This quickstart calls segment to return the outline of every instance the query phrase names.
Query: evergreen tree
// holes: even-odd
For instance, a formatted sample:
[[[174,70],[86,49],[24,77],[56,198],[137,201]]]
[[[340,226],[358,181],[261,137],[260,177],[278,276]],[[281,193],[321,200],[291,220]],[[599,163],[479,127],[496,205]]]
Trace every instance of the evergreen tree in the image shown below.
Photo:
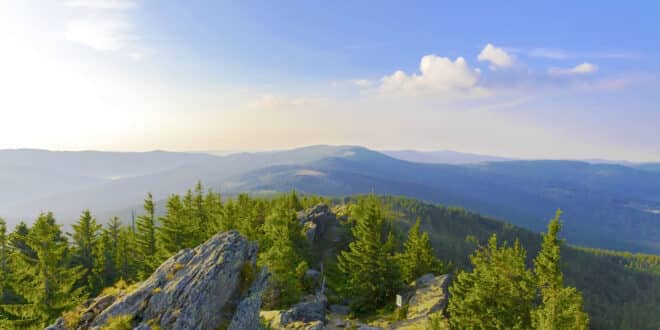
[[[118,217],[114,217],[108,222],[106,230],[105,228],[100,237],[95,254],[95,263],[94,272],[96,281],[95,281],[97,288],[102,288],[113,285],[119,278],[119,243],[121,227],[121,223]]]
[[[4,219],[0,218],[0,304],[6,303],[8,290],[9,280],[10,275],[8,262],[9,256],[9,241],[8,239],[6,223]]]
[[[558,238],[558,234],[561,229],[561,211],[558,210],[554,219],[550,221],[547,232],[543,236],[543,242],[539,253],[534,261],[534,268],[542,300],[541,306],[533,312],[533,318],[534,328],[546,330],[583,329],[588,329],[589,316],[583,311],[581,294],[573,287],[564,287],[563,280],[563,275],[560,268],[560,248],[562,241]]]
[[[265,234],[270,242],[270,246],[265,252],[261,253],[258,260],[260,266],[266,266],[273,276],[270,278],[271,284],[264,296],[264,305],[270,308],[278,308],[288,306],[299,301],[302,292],[301,271],[303,275],[307,268],[303,258],[298,254],[290,239],[289,228],[281,223],[269,227]]]
[[[422,275],[429,273],[439,273],[443,270],[440,261],[434,255],[429,236],[427,232],[421,233],[420,228],[421,223],[418,217],[415,224],[410,228],[406,242],[404,244],[404,252],[399,256],[398,260],[400,264],[403,278],[406,283],[410,283]]]
[[[141,280],[147,278],[153,271],[156,268],[158,260],[156,255],[157,251],[156,233],[155,212],[152,194],[148,193],[147,197],[144,201],[144,209],[146,214],[139,216],[136,223],[135,244],[136,253],[142,258],[142,262],[137,266],[138,270],[138,276]]]
[[[203,206],[207,214],[208,218],[208,223],[206,223],[202,229],[205,234],[206,232],[206,239],[212,236],[218,232],[217,230],[221,221],[222,216],[223,208],[222,200],[220,194],[215,193],[211,190],[209,190],[204,198]]]
[[[186,247],[190,244],[192,244],[190,234],[191,228],[187,210],[185,210],[184,205],[179,195],[173,195],[168,198],[166,207],[167,211],[166,215],[160,219],[161,226],[157,229],[157,233],[159,252],[161,256],[159,260],[164,260],[171,255]]]
[[[98,287],[95,287],[93,274],[95,263],[95,259],[98,248],[99,232],[102,226],[98,224],[91,214],[89,210],[85,210],[77,223],[72,225],[73,229],[72,239],[74,244],[73,255],[73,261],[74,265],[81,266],[82,274],[81,280],[83,284],[87,289],[89,293],[94,293]]]
[[[130,282],[137,280],[138,276],[139,264],[138,260],[141,260],[142,256],[138,255],[135,231],[130,227],[125,226],[120,228],[118,237],[117,256],[116,258],[117,262],[118,278]]]
[[[347,251],[342,251],[338,257],[338,268],[346,278],[343,290],[352,298],[351,307],[358,312],[366,312],[393,300],[392,294],[401,280],[393,277],[399,272],[391,267],[397,267],[397,262],[392,262],[394,238],[386,231],[385,220],[385,215],[381,205],[373,195],[359,201],[355,208],[351,210],[352,233],[355,240],[350,243]]]
[[[233,229],[237,229],[236,219],[237,215],[237,207],[231,198],[226,202],[222,210],[222,213],[216,229],[216,232],[222,232],[227,231]]]
[[[15,252],[34,258],[36,258],[36,254],[30,247],[27,242],[29,231],[29,227],[25,223],[21,221],[16,227],[12,233],[9,237],[10,245]]]
[[[16,280],[13,287],[27,302],[23,304],[3,305],[2,309],[12,316],[0,324],[5,328],[42,328],[61,315],[61,313],[78,304],[81,299],[81,288],[75,289],[74,285],[80,280],[82,275],[80,267],[67,268],[68,260],[68,244],[51,213],[41,214],[27,236],[26,243],[30,250],[18,250],[15,256],[16,266]],[[25,251],[34,251],[34,256],[30,253],[26,254]]]
[[[533,307],[535,295],[534,278],[532,272],[527,269],[525,263],[526,253],[517,240],[513,247],[503,246],[498,248],[496,235],[494,233],[489,240],[488,246],[479,249],[470,257],[473,267],[472,272],[461,271],[453,282],[449,290],[451,296],[448,309],[450,316],[449,320],[453,329],[528,329],[532,326],[530,314]]]

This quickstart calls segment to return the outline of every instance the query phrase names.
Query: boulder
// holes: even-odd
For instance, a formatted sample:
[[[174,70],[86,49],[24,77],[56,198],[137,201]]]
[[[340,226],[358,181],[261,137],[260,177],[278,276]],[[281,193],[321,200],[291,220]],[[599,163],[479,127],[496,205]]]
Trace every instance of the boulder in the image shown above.
[[[350,313],[350,309],[348,305],[332,304],[334,305],[330,305],[329,309],[332,314],[343,315],[347,315]]]
[[[328,205],[321,203],[297,213],[298,220],[303,228],[307,239],[311,242],[317,241],[324,233],[329,224],[329,223],[337,221],[336,215],[332,211]]]
[[[308,296],[301,302],[295,305],[288,310],[282,312],[280,319],[280,324],[285,326],[290,323],[299,322],[308,323],[318,321],[325,322],[325,313],[327,302],[327,298],[322,295],[320,297],[312,296]]]
[[[250,288],[249,295],[241,301],[234,314],[228,330],[258,330],[263,328],[260,316],[261,296],[267,285],[269,274],[264,267],[261,272],[255,280]]]
[[[409,291],[402,294],[403,300],[408,305],[407,316],[409,320],[427,316],[432,313],[445,310],[448,303],[448,288],[450,281],[450,277],[448,274],[437,276],[431,274],[427,274],[417,279],[413,284],[413,288]]]
[[[175,329],[197,330],[214,329],[224,326],[230,325],[235,311],[239,311],[244,319],[252,318],[258,320],[258,313],[253,306],[261,300],[254,296],[260,294],[261,284],[265,275],[260,275],[251,290],[243,289],[249,286],[244,273],[245,269],[254,269],[257,253],[256,245],[249,242],[235,230],[215,235],[203,244],[193,249],[184,249],[166,261],[146,280],[133,291],[113,298],[100,297],[91,301],[87,306],[78,329],[99,329],[106,325],[111,318],[129,316],[135,329],[148,329],[158,326],[162,329]],[[54,326],[63,322],[58,321]]]

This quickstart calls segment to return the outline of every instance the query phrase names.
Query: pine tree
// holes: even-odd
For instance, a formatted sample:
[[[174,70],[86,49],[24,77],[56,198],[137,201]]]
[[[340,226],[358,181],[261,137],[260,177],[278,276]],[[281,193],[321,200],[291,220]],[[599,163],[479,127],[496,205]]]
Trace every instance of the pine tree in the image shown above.
[[[420,219],[418,218],[413,226],[409,229],[408,237],[404,245],[404,252],[399,256],[398,260],[400,264],[403,278],[406,283],[410,283],[422,275],[429,273],[440,273],[442,270],[442,266],[439,260],[435,257],[432,249],[428,232],[420,233]]]
[[[102,226],[98,224],[91,214],[89,210],[85,210],[77,223],[72,225],[73,229],[72,239],[74,244],[73,255],[73,261],[74,265],[81,266],[82,272],[82,283],[87,289],[88,293],[95,293],[98,288],[94,284],[94,279],[93,275],[96,255],[98,248],[99,232]]]
[[[271,284],[265,294],[264,303],[268,308],[277,308],[287,306],[297,302],[300,298],[302,290],[302,284],[299,272],[306,270],[306,266],[300,264],[305,262],[299,254],[298,254],[290,239],[289,229],[285,224],[280,223],[269,227],[265,234],[270,242],[270,247],[265,251],[259,255],[259,266],[266,266],[273,276],[270,278]]]
[[[496,235],[494,233],[489,240],[488,246],[480,248],[470,257],[473,267],[471,272],[461,271],[453,282],[449,290],[451,296],[448,309],[450,316],[450,323],[453,329],[529,329],[531,325],[530,313],[533,308],[535,295],[534,278],[532,272],[527,269],[525,263],[526,253],[517,240],[513,247],[503,246],[498,248]]]
[[[29,233],[29,228],[24,222],[20,222],[9,237],[10,245],[14,251],[21,253],[32,258],[36,258],[36,254],[29,246],[27,242],[28,237]]]
[[[9,257],[9,243],[8,239],[6,223],[4,219],[0,218],[0,304],[6,303],[7,294],[10,277],[8,261]]]
[[[100,237],[95,254],[95,262],[94,271],[96,287],[101,288],[113,285],[119,278],[119,254],[119,239],[121,228],[121,223],[118,217],[114,217],[108,222],[106,230],[105,228]]]
[[[138,260],[142,260],[138,254],[135,231],[130,227],[125,226],[120,228],[118,239],[117,254],[116,261],[117,259],[118,278],[128,282],[132,282],[138,279],[139,264]]]
[[[62,235],[60,228],[56,223],[52,213],[41,214],[29,232],[25,241],[30,250],[18,250],[15,256],[16,268],[16,280],[14,284],[15,290],[28,302],[24,304],[3,305],[2,309],[12,316],[1,324],[5,328],[42,328],[61,315],[61,313],[78,304],[81,299],[81,288],[75,289],[74,285],[81,279],[82,275],[80,267],[67,268],[69,251],[67,240]]]
[[[166,207],[167,211],[166,215],[160,219],[161,226],[157,230],[157,235],[160,260],[164,260],[181,249],[187,247],[191,243],[189,232],[191,228],[189,218],[179,195],[173,195],[168,198]]]
[[[534,328],[546,330],[583,329],[588,329],[589,317],[583,310],[582,296],[575,288],[563,286],[563,275],[560,268],[560,248],[563,241],[558,238],[558,234],[561,229],[561,211],[557,210],[555,218],[549,222],[547,233],[544,234],[541,249],[534,261],[534,268],[542,300],[541,306],[533,312],[533,318]]]
[[[355,208],[351,210],[351,216],[350,220],[353,224],[352,233],[355,240],[350,243],[347,251],[342,251],[338,257],[338,268],[345,277],[345,284],[343,289],[348,296],[352,297],[351,307],[357,312],[364,312],[371,311],[376,307],[384,305],[392,299],[391,295],[400,279],[392,277],[399,273],[391,267],[397,267],[397,262],[392,262],[393,252],[393,236],[386,230],[385,221],[385,215],[381,205],[374,196],[370,196],[358,202]]]
[[[203,206],[207,214],[208,218],[208,222],[202,229],[206,234],[206,239],[212,236],[218,232],[217,230],[221,221],[223,209],[223,206],[221,196],[219,193],[215,193],[211,190],[209,190],[204,198]]]
[[[139,216],[136,223],[135,244],[136,253],[143,259],[138,266],[138,276],[140,279],[144,279],[150,275],[156,267],[158,262],[157,255],[155,212],[152,194],[150,192],[144,202],[144,209],[146,214]]]

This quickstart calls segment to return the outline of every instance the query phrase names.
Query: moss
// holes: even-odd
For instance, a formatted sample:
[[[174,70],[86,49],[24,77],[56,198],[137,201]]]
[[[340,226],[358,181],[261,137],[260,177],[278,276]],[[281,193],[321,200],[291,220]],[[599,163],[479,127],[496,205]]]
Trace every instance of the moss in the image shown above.
[[[173,280],[174,276],[174,274],[172,273],[168,273],[166,276],[166,280],[169,281]]]
[[[99,329],[101,330],[133,330],[132,323],[132,316],[128,315],[118,316],[109,318],[107,322],[104,326]]]
[[[178,272],[180,270],[184,267],[184,265],[180,263],[175,263],[173,267],[173,269],[174,273]]]
[[[85,310],[82,306],[78,306],[73,309],[64,313],[63,312],[62,318],[67,329],[75,329],[78,325],[82,316],[82,315]]]
[[[243,263],[243,264],[240,270],[239,285],[239,290],[243,293],[247,292],[251,284],[254,280],[256,276],[256,270],[254,265],[251,262],[247,261]]]
[[[152,294],[157,294],[161,292],[163,290],[159,287],[157,287],[152,290]]]
[[[122,279],[123,280],[120,280],[112,286],[103,289],[100,295],[102,296],[111,295],[117,295],[121,292],[130,293],[136,290],[139,285],[139,283],[135,283],[130,285]]]
[[[159,324],[157,319],[152,319],[148,321],[147,322],[148,327],[149,325],[150,330],[161,330],[161,328]]]

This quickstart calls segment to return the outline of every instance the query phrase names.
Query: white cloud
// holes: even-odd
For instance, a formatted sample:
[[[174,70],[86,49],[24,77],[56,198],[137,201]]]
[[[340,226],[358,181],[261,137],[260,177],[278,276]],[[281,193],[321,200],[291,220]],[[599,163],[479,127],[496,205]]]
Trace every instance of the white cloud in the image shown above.
[[[139,39],[131,20],[130,11],[138,7],[138,0],[70,0],[64,2],[64,6],[72,8],[70,17],[65,27],[64,38],[70,42],[89,47],[97,51],[118,52],[134,60],[142,60],[145,56],[148,48],[138,44]]]
[[[554,60],[561,60],[581,58],[602,59],[637,59],[644,56],[643,54],[627,51],[593,51],[573,52],[561,49],[539,48],[535,48],[527,50],[519,50],[529,56],[549,59]]]
[[[598,66],[590,63],[585,62],[574,67],[570,68],[552,68],[548,69],[548,74],[555,76],[561,76],[582,75],[594,73],[598,71]]]
[[[374,82],[366,79],[358,79],[350,81],[353,83],[353,84],[359,87],[365,88],[370,87],[374,84]]]
[[[253,101],[249,102],[247,106],[249,109],[262,110],[288,109],[295,108],[316,107],[324,105],[329,101],[325,98],[319,97],[298,97],[292,98],[279,95],[265,94],[255,98]]]
[[[458,57],[453,61],[447,57],[442,57],[435,55],[425,55],[420,62],[420,73],[407,74],[403,71],[399,70],[390,75],[383,77],[381,80],[380,90],[385,93],[401,93],[415,95],[430,93],[447,92],[467,92],[477,87],[480,77],[480,71],[469,66],[463,57]]]
[[[137,6],[137,2],[133,0],[71,0],[64,3],[69,7],[91,8],[94,9],[103,9],[124,10],[133,8]]]
[[[105,18],[100,20],[84,19],[75,20],[68,23],[65,34],[65,38],[69,41],[87,46],[100,51],[117,51],[126,47],[129,42],[133,39],[132,34],[132,27],[130,23],[124,19],[120,18]]]
[[[497,47],[489,43],[481,51],[478,56],[478,61],[486,61],[491,63],[491,69],[494,69],[498,67],[509,67],[513,65],[514,61],[513,57],[507,53],[504,49]]]

